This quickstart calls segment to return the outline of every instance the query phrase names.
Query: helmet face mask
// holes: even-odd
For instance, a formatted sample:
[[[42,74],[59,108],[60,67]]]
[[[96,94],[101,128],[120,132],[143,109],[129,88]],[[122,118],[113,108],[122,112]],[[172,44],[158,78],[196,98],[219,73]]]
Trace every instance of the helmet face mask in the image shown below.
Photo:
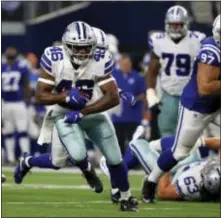
[[[84,22],[78,21],[79,22],[74,22],[69,25],[63,35],[62,39],[62,43],[64,47],[65,50],[70,58],[70,60],[74,63],[78,65],[84,65],[88,63],[88,62],[93,56],[96,46],[96,38],[90,26]]]
[[[169,8],[166,14],[165,23],[165,30],[169,36],[173,39],[178,39],[183,37],[187,34],[188,30],[189,23],[188,20],[188,13],[185,8],[184,8],[180,6],[174,6],[170,8]]]

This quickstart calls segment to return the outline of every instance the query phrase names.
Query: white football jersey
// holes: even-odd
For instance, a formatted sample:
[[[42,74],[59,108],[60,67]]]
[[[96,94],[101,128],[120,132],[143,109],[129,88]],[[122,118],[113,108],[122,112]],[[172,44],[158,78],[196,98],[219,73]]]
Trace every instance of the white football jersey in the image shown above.
[[[206,36],[205,34],[195,31],[188,31],[188,33],[180,42],[176,44],[165,32],[156,32],[151,35],[149,39],[149,44],[155,54],[159,57],[161,66],[160,73],[161,84],[163,89],[170,95],[180,96],[191,75],[190,74],[192,71],[192,64],[195,57],[198,53],[201,46],[201,42]]]
[[[96,56],[90,60],[85,66],[80,66],[77,70],[73,67],[69,57],[64,50],[63,46],[58,46],[56,47],[49,47],[45,49],[44,53],[41,58],[40,64],[43,69],[49,74],[55,78],[55,91],[60,92],[65,90],[69,90],[72,88],[77,87],[81,90],[87,93],[91,93],[91,97],[87,104],[88,105],[93,103],[99,99],[102,95],[101,91],[98,85],[98,79],[103,77],[112,71],[114,63],[112,56],[108,50],[103,57]],[[69,109],[67,109],[58,105],[53,105],[53,110],[61,112],[65,112]]]
[[[183,199],[189,201],[199,200],[201,199],[200,194],[200,184],[202,180],[201,173],[200,173],[206,163],[206,161],[202,162],[198,162],[187,165],[179,169],[173,178],[172,183],[176,185],[177,194]]]

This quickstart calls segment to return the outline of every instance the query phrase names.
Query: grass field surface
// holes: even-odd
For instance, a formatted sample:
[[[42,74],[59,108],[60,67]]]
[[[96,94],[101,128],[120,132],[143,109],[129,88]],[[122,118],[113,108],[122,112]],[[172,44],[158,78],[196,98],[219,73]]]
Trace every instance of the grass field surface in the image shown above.
[[[34,171],[25,178],[24,182],[20,185],[14,184],[12,170],[7,168],[3,168],[3,173],[7,176],[7,181],[2,186],[2,217],[220,217],[220,203],[214,203],[181,202],[159,201],[158,199],[157,204],[144,204],[140,202],[139,207],[139,213],[120,212],[119,205],[111,203],[109,196],[109,180],[103,175],[99,175],[104,184],[104,192],[101,194],[96,194],[87,186],[86,182],[78,171],[56,171],[52,172],[48,171]],[[137,197],[140,201],[140,193],[142,180],[143,176],[142,173],[132,173],[130,176],[131,187],[133,195]]]

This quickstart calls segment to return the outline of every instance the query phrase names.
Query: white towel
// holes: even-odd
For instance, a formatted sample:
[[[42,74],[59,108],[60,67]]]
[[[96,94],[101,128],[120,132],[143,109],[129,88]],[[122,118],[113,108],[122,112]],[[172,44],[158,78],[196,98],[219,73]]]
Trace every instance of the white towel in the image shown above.
[[[38,144],[41,145],[45,143],[51,143],[52,139],[52,134],[54,122],[54,119],[49,116],[51,111],[49,110],[48,109],[44,118],[42,126],[38,140]]]

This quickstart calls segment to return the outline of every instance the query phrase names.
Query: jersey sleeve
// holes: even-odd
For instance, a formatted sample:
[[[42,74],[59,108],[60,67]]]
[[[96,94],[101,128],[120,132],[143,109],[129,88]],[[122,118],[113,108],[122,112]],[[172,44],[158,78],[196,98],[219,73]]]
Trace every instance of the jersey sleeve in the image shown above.
[[[201,44],[206,37],[206,34],[203,33],[198,31],[191,31],[190,33],[190,37],[195,37]]]
[[[105,58],[104,69],[104,75],[105,75],[112,72],[114,66],[114,62],[113,58],[111,54],[108,54],[107,58]]]
[[[51,75],[52,76],[53,76],[52,67],[51,55],[50,50],[51,49],[47,48],[44,51],[44,52],[41,57],[40,61],[40,65],[44,71]]]
[[[215,46],[211,44],[204,44],[201,48],[199,54],[197,56],[197,60],[202,63],[206,63],[204,64],[220,67],[220,50]]]
[[[154,32],[156,33],[152,33],[149,37],[148,40],[148,44],[150,48],[159,58],[161,54],[160,53],[160,48],[159,44],[160,40],[162,40],[164,37],[164,33],[158,32]]]

